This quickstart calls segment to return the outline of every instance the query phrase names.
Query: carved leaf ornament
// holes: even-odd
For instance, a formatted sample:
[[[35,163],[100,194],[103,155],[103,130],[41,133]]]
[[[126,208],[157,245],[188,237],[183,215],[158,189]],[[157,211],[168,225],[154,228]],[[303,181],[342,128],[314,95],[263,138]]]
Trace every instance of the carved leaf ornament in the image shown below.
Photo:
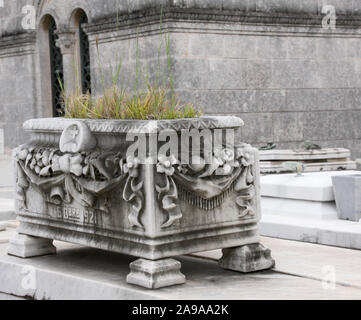
[[[165,186],[156,185],[156,190],[158,194],[158,199],[161,200],[163,210],[165,210],[168,214],[168,219],[162,224],[162,228],[166,228],[172,225],[176,221],[182,218],[182,214],[178,204],[177,203],[178,197],[178,193],[177,188],[172,176],[175,172],[174,166],[179,163],[174,156],[167,157],[164,155],[159,155],[158,159],[157,168],[157,172],[161,174],[165,181]]]

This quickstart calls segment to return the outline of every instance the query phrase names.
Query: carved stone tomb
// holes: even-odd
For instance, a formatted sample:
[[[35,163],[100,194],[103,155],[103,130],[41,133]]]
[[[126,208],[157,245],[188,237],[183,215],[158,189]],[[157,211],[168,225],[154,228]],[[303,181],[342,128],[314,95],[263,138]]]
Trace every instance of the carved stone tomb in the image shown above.
[[[228,135],[238,137],[243,121],[236,117],[202,117],[197,119],[162,120],[158,121],[114,120],[83,120],[56,118],[30,120],[24,123],[24,129],[32,135],[30,141],[14,150],[16,173],[16,209],[20,223],[15,237],[10,240],[8,253],[23,258],[56,253],[52,240],[60,240],[130,255],[140,258],[131,263],[127,282],[149,288],[155,288],[184,283],[186,277],[180,272],[181,264],[172,258],[176,256],[215,249],[223,249],[223,256],[219,263],[221,267],[242,272],[250,272],[274,267],[274,262],[269,251],[259,243],[258,224],[260,217],[259,168],[258,151],[245,143],[230,143],[236,139],[227,139]]]

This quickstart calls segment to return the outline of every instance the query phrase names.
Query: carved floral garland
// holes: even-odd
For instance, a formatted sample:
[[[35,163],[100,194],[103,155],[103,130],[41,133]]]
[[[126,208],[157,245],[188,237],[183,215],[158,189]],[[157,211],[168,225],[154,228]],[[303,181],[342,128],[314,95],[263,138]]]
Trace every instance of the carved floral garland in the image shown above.
[[[51,149],[22,146],[14,152],[17,163],[17,198],[20,202],[20,207],[27,209],[25,191],[31,183],[40,190],[47,202],[59,205],[65,203],[70,204],[74,199],[87,208],[94,208],[109,214],[109,205],[106,193],[110,191],[126,180],[122,198],[127,202],[132,203],[132,209],[129,215],[131,226],[143,227],[139,220],[139,215],[143,205],[143,195],[142,190],[143,182],[137,182],[139,175],[139,165],[136,160],[129,158],[125,162],[120,153],[106,153],[94,152],[69,154],[60,152],[59,149]]]
[[[156,185],[156,190],[158,194],[158,198],[161,202],[163,210],[168,213],[168,219],[163,223],[162,228],[166,228],[171,226],[182,218],[182,213],[179,206],[178,198],[187,201],[191,204],[205,210],[211,210],[218,206],[220,206],[228,194],[234,190],[237,194],[236,203],[239,209],[239,217],[254,216],[255,187],[254,156],[255,151],[249,144],[245,144],[234,150],[225,148],[214,152],[212,164],[206,164],[202,158],[193,159],[193,163],[186,165],[180,165],[174,156],[167,157],[163,155],[158,156],[157,171],[162,176],[164,181],[163,186]],[[178,195],[178,189],[182,193],[186,192],[188,195]]]
[[[128,216],[131,226],[143,228],[139,218],[144,203],[143,186],[143,181],[138,181],[140,164],[139,159],[128,157],[125,161],[120,153],[85,152],[81,153],[62,153],[59,149],[39,148],[23,146],[15,151],[18,169],[17,174],[17,198],[20,202],[22,207],[26,209],[26,200],[25,191],[31,183],[41,191],[47,202],[59,205],[63,202],[70,204],[73,199],[79,202],[85,207],[94,208],[109,214],[109,207],[107,193],[125,181],[122,197],[127,202],[132,203],[131,211]],[[168,215],[166,221],[162,224],[162,228],[168,228],[183,217],[178,201],[179,197],[204,210],[210,210],[219,206],[229,193],[234,190],[237,194],[236,203],[240,212],[239,217],[253,216],[255,191],[254,182],[254,148],[246,144],[234,150],[227,148],[214,152],[212,164],[206,164],[202,158],[192,159],[192,163],[187,165],[181,165],[174,156],[167,157],[163,155],[159,155],[156,167],[162,183],[155,186],[162,208]],[[189,192],[195,200],[190,200],[182,194],[178,196],[178,189],[181,193]]]

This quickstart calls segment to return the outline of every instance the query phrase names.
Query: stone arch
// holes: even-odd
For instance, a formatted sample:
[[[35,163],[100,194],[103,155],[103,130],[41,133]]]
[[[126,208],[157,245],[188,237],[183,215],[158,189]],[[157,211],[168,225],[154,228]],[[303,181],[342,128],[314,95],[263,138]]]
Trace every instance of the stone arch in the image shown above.
[[[69,26],[73,17],[74,12],[78,9],[83,10],[91,23],[92,19],[92,5],[97,5],[93,1],[85,0],[74,0],[70,1],[66,0],[34,0],[34,4],[37,9],[37,15],[38,19],[46,14],[51,14],[54,18],[59,26]],[[61,15],[58,16],[57,12],[61,12]]]
[[[46,8],[42,10],[38,8],[37,11],[37,29],[41,28],[41,27],[44,23],[44,21],[50,17],[54,20],[57,26],[59,26],[61,25],[60,18],[56,12],[56,11],[50,8]]]

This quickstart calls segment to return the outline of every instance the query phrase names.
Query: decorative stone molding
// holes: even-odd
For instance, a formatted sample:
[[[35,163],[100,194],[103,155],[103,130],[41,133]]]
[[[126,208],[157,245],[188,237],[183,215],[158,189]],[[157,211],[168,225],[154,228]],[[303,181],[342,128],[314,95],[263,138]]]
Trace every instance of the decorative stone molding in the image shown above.
[[[75,32],[71,31],[65,31],[67,32],[62,31],[64,32],[57,32],[58,38],[56,41],[57,48],[58,47],[59,47],[63,55],[68,54],[74,54],[74,49],[76,42],[75,36]]]
[[[159,23],[160,6],[163,5],[163,20],[172,19],[190,21],[209,21],[235,23],[260,24],[271,24],[320,26],[322,18],[322,4],[318,1],[286,1],[282,0],[266,1],[262,0],[248,1],[220,0],[176,0],[168,1],[162,0],[140,1],[131,0],[120,4],[114,0],[114,7],[110,6],[106,11],[102,2],[94,2],[89,4],[88,1],[83,1],[83,7],[80,3],[79,7],[86,8],[90,23],[86,29],[91,33],[104,32],[108,30],[115,30],[120,27],[133,24],[140,24],[152,22]],[[359,27],[361,23],[361,4],[355,0],[344,1],[337,0],[332,2],[336,9],[337,15],[337,26]],[[37,0],[34,4],[36,8],[38,18],[47,13],[53,13],[61,10],[62,3],[54,1],[47,3],[41,0]],[[4,31],[4,36],[12,35],[16,36],[24,31],[19,24],[12,23],[12,30]],[[72,10],[65,11],[69,16],[62,17],[61,24],[65,24],[70,18]]]
[[[311,27],[315,27],[321,30],[323,15],[318,9],[310,10],[293,11],[278,9],[280,10],[252,9],[247,10],[235,9],[231,9],[229,6],[221,8],[217,6],[202,7],[190,4],[184,7],[170,6],[162,8],[162,18],[165,30],[167,24],[175,21],[180,22],[203,23],[217,23],[221,22],[233,24],[260,25],[280,25],[288,27],[298,26]],[[147,25],[154,23],[159,23],[160,17],[160,9],[153,8],[129,12],[123,12],[116,16],[109,15],[104,19],[95,19],[84,28],[89,35],[124,29],[134,28]],[[359,28],[361,25],[361,15],[354,9],[354,15],[347,14],[337,11],[337,28],[348,27]]]
[[[34,32],[30,32],[17,35],[11,35],[0,37],[0,57],[4,57],[22,55],[32,54],[36,51],[34,47],[36,39]]]
[[[233,116],[204,116],[194,119],[164,120],[94,120],[90,119],[82,120],[89,128],[91,132],[100,133],[117,133],[140,132],[148,133],[155,129],[157,130],[170,129],[178,130],[185,129],[203,129],[238,128],[244,125],[243,119]],[[32,119],[24,122],[23,129],[27,131],[41,132],[50,131],[62,132],[70,123],[74,122],[74,120],[65,118],[60,121],[55,118],[44,118],[40,119]]]

